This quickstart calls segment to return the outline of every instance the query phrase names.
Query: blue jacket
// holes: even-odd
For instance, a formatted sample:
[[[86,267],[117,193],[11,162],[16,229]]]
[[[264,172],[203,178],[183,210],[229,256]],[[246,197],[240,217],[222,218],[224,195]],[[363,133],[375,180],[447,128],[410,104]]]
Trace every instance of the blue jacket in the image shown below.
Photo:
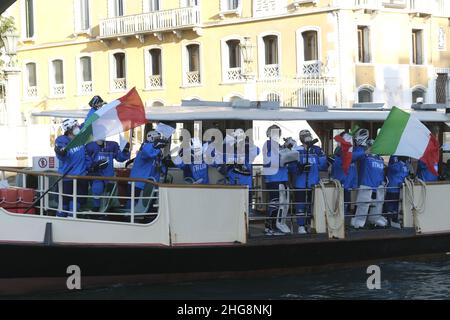
[[[86,145],[86,154],[90,157],[93,164],[101,160],[107,159],[109,162],[108,167],[102,170],[95,172],[89,173],[94,176],[98,176],[111,177],[115,175],[114,170],[114,160],[119,162],[123,162],[130,159],[130,152],[126,153],[121,151],[119,146],[117,142],[111,141],[105,141],[104,146],[99,146],[96,142],[92,142]]]
[[[355,147],[352,153],[352,162],[349,168],[348,175],[345,175],[343,168],[343,160],[339,152],[335,155],[335,160],[332,166],[331,175],[332,178],[340,181],[344,189],[348,190],[349,189],[353,189],[358,187],[358,172],[356,162],[364,158],[365,152],[362,147]]]
[[[67,151],[66,155],[62,156],[60,155],[56,155],[59,162],[59,173],[62,174],[68,173],[68,175],[80,176],[84,176],[87,174],[87,170],[92,164],[90,158],[86,156],[85,146],[78,146],[80,147],[73,148]],[[56,138],[55,145],[59,148],[63,148],[67,146],[71,140],[67,135],[63,135]]]
[[[383,184],[384,180],[384,160],[380,156],[376,155],[368,154],[360,161],[359,166],[359,186],[366,186],[371,187],[374,191]]]
[[[191,164],[185,164],[182,162],[176,166],[179,167],[177,168],[183,169],[185,177],[189,177],[193,179],[195,183],[202,184],[209,184],[208,166],[203,160],[202,163],[196,164],[192,158]]]
[[[438,181],[438,176],[435,176],[428,168],[424,162],[420,161],[418,163],[417,174],[418,178],[424,181],[425,182],[431,182]],[[434,167],[435,167],[436,172],[438,172],[438,163],[436,163]]]
[[[394,189],[388,189],[387,192],[392,193],[400,193],[400,188],[409,174],[409,169],[410,159],[406,162],[402,161],[396,156],[391,156],[388,167],[387,176],[389,181],[387,187],[390,188],[396,188]]]
[[[235,163],[238,165],[243,165],[248,171],[251,175],[247,175],[237,172],[234,167],[230,168],[227,172],[227,177],[231,185],[243,185],[248,186],[251,190],[253,183],[252,174],[253,170],[253,166],[252,164],[254,160],[260,153],[260,149],[255,146],[251,147],[246,147],[245,157],[244,164],[240,163],[238,155],[235,155]]]
[[[154,148],[153,143],[145,143],[141,148],[137,155],[135,160],[130,174],[130,178],[139,178],[146,179],[153,178],[156,182],[160,182],[160,176],[162,171],[160,157],[163,152],[159,149]],[[145,187],[145,183],[141,182],[137,182],[135,186],[142,189]]]
[[[300,146],[294,149],[294,150],[299,152],[299,157],[298,164],[303,165],[310,164],[309,170],[308,177],[306,172],[300,167],[298,165],[291,167],[291,172],[295,174],[295,179],[294,188],[310,188],[318,184],[320,180],[320,171],[324,171],[327,170],[327,158],[321,148],[317,146],[313,146],[309,148],[308,159],[307,158],[307,151],[304,146]],[[308,180],[308,185],[306,185],[306,180]]]
[[[271,144],[271,140],[267,140],[264,146],[264,151],[263,158],[264,160],[263,171],[266,183],[283,183],[289,181],[288,167],[279,167],[279,153],[273,155],[274,157],[278,157],[278,168],[271,168],[271,159],[272,155]],[[282,148],[279,146],[279,150]]]

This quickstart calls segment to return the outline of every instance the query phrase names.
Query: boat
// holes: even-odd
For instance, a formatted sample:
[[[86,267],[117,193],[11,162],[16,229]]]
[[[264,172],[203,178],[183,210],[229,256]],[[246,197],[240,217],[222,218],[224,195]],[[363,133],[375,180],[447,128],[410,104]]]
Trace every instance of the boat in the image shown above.
[[[344,264],[434,254],[445,254],[450,251],[450,180],[424,184],[419,181],[408,181],[401,190],[402,229],[389,228],[356,230],[349,228],[345,211],[342,185],[326,177],[313,190],[311,231],[308,235],[289,234],[282,236],[268,236],[264,234],[264,222],[267,218],[264,203],[264,190],[259,174],[255,175],[255,186],[251,192],[245,187],[220,184],[217,172],[212,172],[215,183],[208,185],[187,184],[175,169],[169,171],[170,181],[159,183],[144,179],[129,179],[123,172],[116,177],[65,177],[74,180],[74,192],[68,196],[77,199],[76,180],[109,180],[110,186],[103,197],[101,212],[91,212],[89,207],[73,209],[72,217],[64,218],[56,217],[55,212],[62,209],[62,186],[51,188],[61,175],[53,171],[39,171],[28,168],[0,167],[0,181],[15,175],[14,186],[2,192],[0,200],[0,295],[20,294],[42,290],[66,290],[74,270],[79,270],[82,287],[174,281],[213,279],[224,277],[263,277],[269,274],[282,274]],[[316,106],[305,109],[293,108],[277,108],[270,104],[232,104],[205,102],[196,104],[147,109],[148,122],[181,123],[192,131],[195,122],[201,122],[203,127],[250,128],[258,121],[305,121],[314,129],[327,152],[332,153],[335,130],[351,129],[358,122],[376,133],[389,113],[390,109],[338,109]],[[450,120],[448,109],[410,110],[419,120],[433,127],[443,145]],[[35,112],[35,117],[70,118],[85,118],[87,110]],[[122,187],[144,181],[146,187],[141,198],[132,192],[131,196],[124,195]],[[30,211],[26,212],[32,202],[50,188],[50,193],[40,199]],[[121,206],[128,196],[133,204],[128,211]],[[292,223],[294,216],[288,216],[288,223]]]

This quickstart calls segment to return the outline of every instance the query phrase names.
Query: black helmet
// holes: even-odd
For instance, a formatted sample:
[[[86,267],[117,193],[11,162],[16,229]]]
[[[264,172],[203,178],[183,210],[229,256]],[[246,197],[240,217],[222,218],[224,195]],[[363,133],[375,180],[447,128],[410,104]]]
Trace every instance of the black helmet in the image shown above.
[[[92,108],[99,109],[106,103],[100,96],[96,95],[90,100],[89,105]]]

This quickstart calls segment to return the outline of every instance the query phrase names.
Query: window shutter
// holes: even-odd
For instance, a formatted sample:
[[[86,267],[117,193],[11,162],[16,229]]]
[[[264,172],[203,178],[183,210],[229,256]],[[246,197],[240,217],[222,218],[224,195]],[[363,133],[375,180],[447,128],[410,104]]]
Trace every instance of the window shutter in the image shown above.
[[[108,0],[108,16],[109,18],[114,17],[116,13],[115,6],[115,0]]]
[[[73,8],[74,14],[74,29],[75,33],[80,31],[81,29],[81,0],[74,0],[74,10]]]
[[[364,62],[366,63],[370,63],[371,59],[371,54],[370,49],[371,51],[370,44],[370,29],[367,27],[366,26],[363,30],[364,50]]]

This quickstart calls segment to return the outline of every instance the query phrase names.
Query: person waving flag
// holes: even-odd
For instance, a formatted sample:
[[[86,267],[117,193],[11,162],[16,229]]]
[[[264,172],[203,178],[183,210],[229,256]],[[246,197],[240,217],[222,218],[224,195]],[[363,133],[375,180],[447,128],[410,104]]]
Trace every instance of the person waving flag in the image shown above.
[[[100,109],[94,113],[87,120],[79,134],[67,145],[66,149],[68,150],[88,143],[92,141],[104,140],[108,137],[127,131],[147,123],[144,106],[136,88],[133,88],[124,96],[105,105]]]

